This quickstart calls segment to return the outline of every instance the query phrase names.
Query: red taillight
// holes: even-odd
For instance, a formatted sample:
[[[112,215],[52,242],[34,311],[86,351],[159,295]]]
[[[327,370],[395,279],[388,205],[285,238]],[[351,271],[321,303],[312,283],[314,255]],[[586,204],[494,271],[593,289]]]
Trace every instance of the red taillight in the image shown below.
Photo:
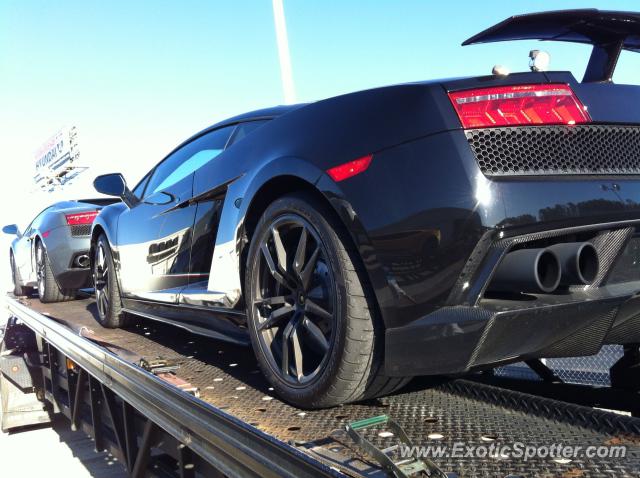
[[[586,109],[575,95],[569,86],[565,84],[543,84],[541,85],[521,85],[494,87],[454,92],[450,92],[449,96],[464,128],[478,128],[498,126],[548,124],[574,124],[591,122],[591,119]]]
[[[373,155],[368,155],[331,168],[327,172],[332,179],[337,182],[342,181],[365,171],[369,166],[372,160]]]
[[[71,214],[65,215],[66,220],[68,225],[72,226],[75,225],[83,225],[92,224],[98,214],[98,211],[90,211],[92,212],[87,212]]]

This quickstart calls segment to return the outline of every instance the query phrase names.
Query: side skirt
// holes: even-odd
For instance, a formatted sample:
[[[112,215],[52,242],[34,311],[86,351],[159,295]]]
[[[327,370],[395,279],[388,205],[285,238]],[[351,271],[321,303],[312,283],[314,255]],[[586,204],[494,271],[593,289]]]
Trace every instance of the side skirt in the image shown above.
[[[240,345],[247,346],[251,343],[245,326],[246,322],[246,315],[240,312],[224,309],[205,308],[182,305],[174,305],[134,299],[123,298],[123,311],[128,313],[182,328],[192,333]]]

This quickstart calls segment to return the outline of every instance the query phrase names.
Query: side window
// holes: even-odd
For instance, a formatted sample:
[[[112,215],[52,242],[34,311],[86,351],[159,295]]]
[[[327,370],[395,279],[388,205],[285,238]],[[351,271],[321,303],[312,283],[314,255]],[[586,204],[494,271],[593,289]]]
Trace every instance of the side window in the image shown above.
[[[268,120],[257,120],[255,121],[251,121],[239,124],[234,132],[233,136],[230,141],[228,146],[230,146],[245,138],[248,135],[261,126],[268,122]]]
[[[224,149],[235,126],[231,126],[216,130],[201,137],[189,143],[168,157],[157,166],[149,182],[144,195],[146,196],[165,189],[185,178],[221,153]]]
[[[135,187],[132,192],[139,199],[141,199],[143,195],[145,188],[148,183],[152,173],[148,173]]]
[[[33,220],[30,225],[26,228],[25,233],[32,231],[33,229],[37,229],[39,227],[46,212],[53,209],[53,205],[45,209],[38,214]]]

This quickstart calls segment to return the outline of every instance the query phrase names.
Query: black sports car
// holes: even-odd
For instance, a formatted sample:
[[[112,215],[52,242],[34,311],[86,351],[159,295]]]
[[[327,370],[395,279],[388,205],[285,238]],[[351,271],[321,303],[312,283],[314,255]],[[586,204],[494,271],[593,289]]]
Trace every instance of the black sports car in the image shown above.
[[[103,209],[92,228],[92,262],[100,320],[107,327],[123,326],[133,314],[172,323],[203,334],[253,346],[262,369],[280,395],[299,406],[320,407],[390,393],[417,374],[456,374],[529,358],[595,354],[604,343],[640,343],[640,272],[637,254],[640,202],[640,88],[610,82],[620,50],[640,51],[640,14],[591,10],[574,10],[513,17],[477,35],[465,43],[523,39],[557,40],[593,44],[593,53],[581,83],[568,72],[536,71],[404,84],[353,93],[305,105],[282,106],[236,116],[202,131],[178,146],[130,191],[120,174],[97,177],[94,184],[99,192],[121,197],[123,202]]]

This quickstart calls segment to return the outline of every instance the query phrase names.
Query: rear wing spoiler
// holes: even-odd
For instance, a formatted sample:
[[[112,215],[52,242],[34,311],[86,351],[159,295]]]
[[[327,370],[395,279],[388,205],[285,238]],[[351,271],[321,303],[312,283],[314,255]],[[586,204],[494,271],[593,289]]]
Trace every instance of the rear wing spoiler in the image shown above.
[[[91,199],[80,199],[76,200],[77,202],[86,203],[92,204],[98,206],[107,206],[121,201],[120,199],[116,198],[93,198]]]
[[[592,53],[582,82],[596,82],[611,81],[620,53],[623,49],[640,53],[640,13],[633,12],[605,11],[594,9],[577,9],[571,10],[553,11],[513,16],[473,36],[462,43],[462,45],[503,41],[536,39],[540,40],[574,42],[593,45]]]

